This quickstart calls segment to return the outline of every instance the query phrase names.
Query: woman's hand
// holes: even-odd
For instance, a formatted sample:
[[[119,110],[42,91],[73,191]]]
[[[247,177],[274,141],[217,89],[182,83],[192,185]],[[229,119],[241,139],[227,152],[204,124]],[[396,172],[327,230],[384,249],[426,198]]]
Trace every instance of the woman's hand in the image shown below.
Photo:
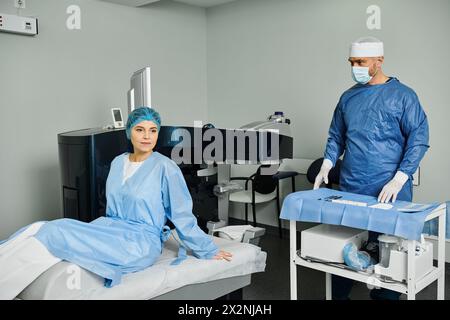
[[[218,260],[222,260],[231,261],[232,259],[232,254],[228,252],[220,250],[213,258],[213,259]]]

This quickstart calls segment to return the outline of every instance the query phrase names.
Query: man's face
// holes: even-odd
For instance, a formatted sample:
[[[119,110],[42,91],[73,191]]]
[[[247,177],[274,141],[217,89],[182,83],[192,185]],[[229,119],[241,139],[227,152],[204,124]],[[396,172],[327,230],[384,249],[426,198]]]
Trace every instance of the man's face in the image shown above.
[[[351,67],[369,67],[369,75],[373,76],[381,66],[384,60],[384,57],[351,57],[347,60],[351,63]]]

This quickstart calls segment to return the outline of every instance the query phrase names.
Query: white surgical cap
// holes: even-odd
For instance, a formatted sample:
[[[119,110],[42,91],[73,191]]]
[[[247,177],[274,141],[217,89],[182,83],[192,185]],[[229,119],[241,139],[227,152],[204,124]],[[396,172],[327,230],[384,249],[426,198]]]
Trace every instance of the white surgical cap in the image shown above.
[[[349,57],[378,57],[384,55],[383,42],[376,38],[372,37],[363,37],[355,41],[351,44],[350,53]]]

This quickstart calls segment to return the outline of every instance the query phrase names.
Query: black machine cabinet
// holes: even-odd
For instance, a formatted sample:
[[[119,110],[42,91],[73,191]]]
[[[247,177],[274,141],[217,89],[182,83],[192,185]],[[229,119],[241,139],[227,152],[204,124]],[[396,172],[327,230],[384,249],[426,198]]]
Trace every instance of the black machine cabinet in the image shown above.
[[[88,222],[105,215],[106,205],[106,196],[105,192],[106,182],[112,160],[117,156],[132,149],[131,143],[127,140],[125,129],[104,129],[98,128],[74,131],[58,134],[59,159],[61,174],[62,192],[64,217]],[[191,149],[192,164],[181,164],[180,166],[193,200],[193,211],[197,218],[201,228],[206,230],[206,222],[217,218],[217,199],[214,195],[212,190],[217,181],[217,175],[212,177],[198,177],[195,173],[205,165],[200,163],[194,164],[194,141],[172,140],[174,130],[181,128],[193,136],[195,130],[200,130],[200,136],[205,129],[189,127],[183,127],[161,126],[158,141],[155,150],[166,156],[171,157],[172,149],[176,146],[182,146]],[[280,135],[280,158],[292,158],[292,138]],[[210,143],[201,141],[201,151]],[[218,129],[225,137],[226,130]]]
[[[112,160],[118,155],[129,150],[129,143],[123,130],[87,129],[58,134],[59,159],[61,176],[63,205],[64,217],[89,222],[100,216],[105,215],[106,203],[105,189],[106,185],[106,181]]]

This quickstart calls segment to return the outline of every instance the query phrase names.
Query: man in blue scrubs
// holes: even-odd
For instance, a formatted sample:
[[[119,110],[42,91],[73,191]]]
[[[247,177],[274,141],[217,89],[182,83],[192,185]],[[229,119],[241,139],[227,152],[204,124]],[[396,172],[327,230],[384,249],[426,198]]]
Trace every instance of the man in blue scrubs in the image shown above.
[[[323,162],[321,169],[315,180],[314,189],[318,189],[322,182],[328,183],[328,174],[340,156],[344,154],[340,174],[340,189],[344,191],[378,197],[378,201],[385,203],[397,200],[412,201],[412,176],[428,148],[429,132],[427,118],[415,92],[395,78],[386,76],[381,69],[384,59],[383,43],[375,38],[370,37],[359,39],[351,44],[349,59],[352,69],[352,77],[357,83],[342,94],[333,115]],[[333,277],[333,299],[347,299],[352,287],[352,280]],[[373,299],[398,299],[400,294],[387,290],[381,289],[370,292]],[[371,231],[368,241],[377,241],[377,234]]]

